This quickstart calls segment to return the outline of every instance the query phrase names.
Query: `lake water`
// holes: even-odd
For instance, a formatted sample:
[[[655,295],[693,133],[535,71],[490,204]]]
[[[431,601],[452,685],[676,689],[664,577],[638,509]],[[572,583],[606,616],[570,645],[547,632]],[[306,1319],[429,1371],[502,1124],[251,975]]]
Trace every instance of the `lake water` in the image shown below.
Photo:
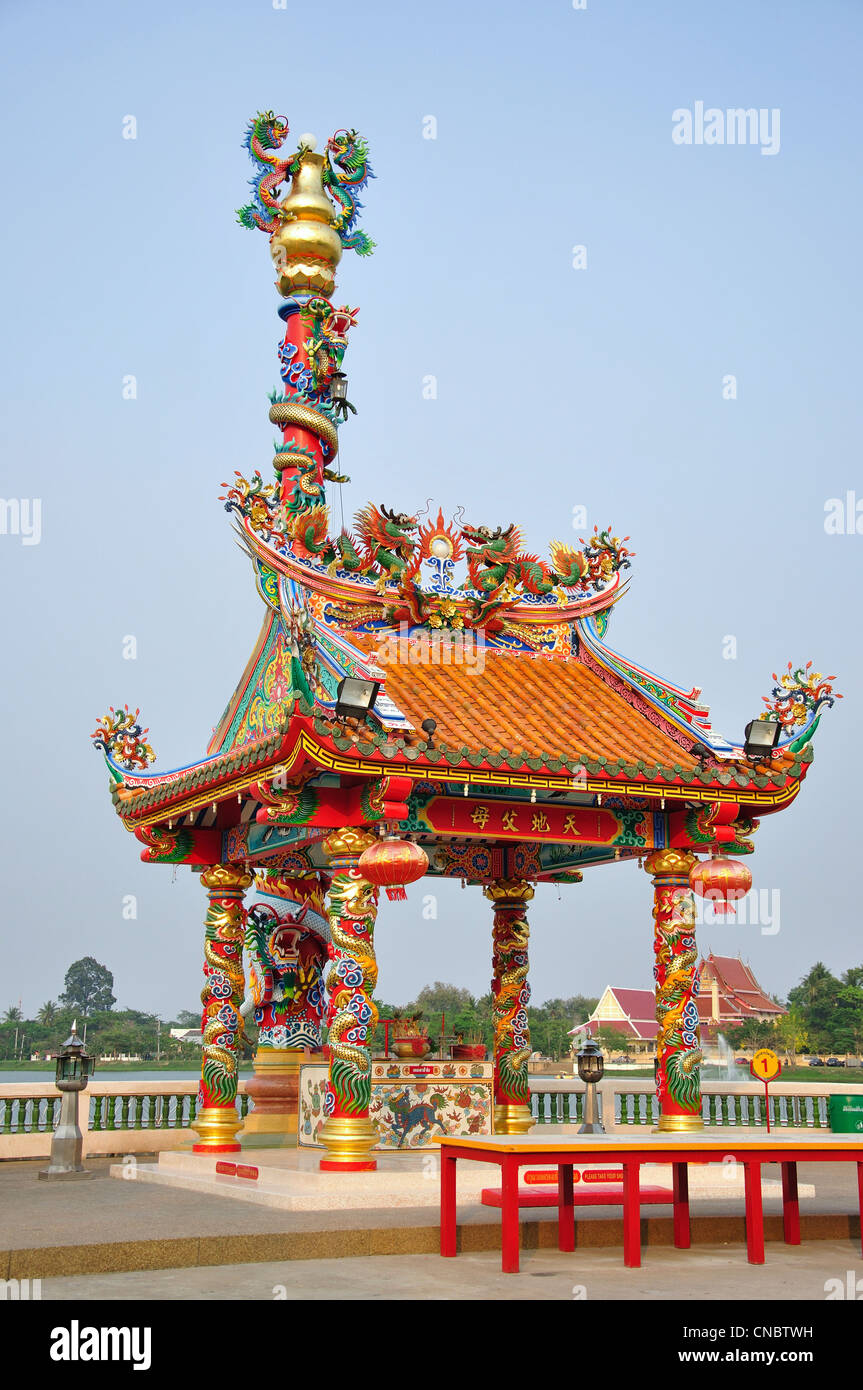
[[[176,1080],[200,1080],[200,1069],[176,1070],[126,1070],[119,1068],[96,1068],[95,1079],[101,1081],[161,1081],[170,1082]],[[41,1083],[54,1081],[54,1067],[43,1070],[26,1070],[0,1071],[0,1083]],[[240,1068],[240,1077],[252,1076],[252,1067]]]

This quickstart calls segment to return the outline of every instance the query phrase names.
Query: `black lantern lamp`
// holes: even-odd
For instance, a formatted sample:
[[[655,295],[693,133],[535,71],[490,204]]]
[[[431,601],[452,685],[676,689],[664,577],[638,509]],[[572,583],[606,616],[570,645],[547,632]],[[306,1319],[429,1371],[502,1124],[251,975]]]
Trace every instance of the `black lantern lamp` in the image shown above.
[[[347,375],[343,372],[337,371],[332,375],[329,385],[330,394],[336,416],[346,420],[348,411],[356,415],[356,409],[347,398]]]
[[[38,1174],[40,1179],[74,1180],[93,1177],[92,1171],[84,1169],[82,1163],[83,1136],[78,1123],[78,1093],[84,1091],[95,1066],[95,1059],[86,1054],[83,1043],[77,1034],[77,1024],[73,1022],[72,1031],[56,1059],[55,1083],[62,1096],[59,1122],[53,1133],[49,1167]]]
[[[578,1075],[585,1085],[584,1122],[578,1132],[589,1134],[605,1132],[600,1121],[596,1085],[602,1079],[604,1072],[604,1059],[601,1051],[595,1041],[589,1038],[577,1055],[577,1063]]]
[[[55,1084],[60,1091],[79,1091],[85,1089],[89,1079],[95,1069],[95,1059],[84,1052],[84,1045],[77,1034],[77,1024],[75,1020],[70,1036],[63,1045],[63,1050],[56,1056]]]
[[[380,686],[380,681],[358,679],[351,677],[345,677],[338,684],[336,697],[335,712],[337,716],[364,720],[368,713],[373,709]]]
[[[427,749],[435,749],[433,737],[437,727],[436,721],[430,717],[422,721],[421,728],[426,735]]]
[[[778,742],[782,727],[779,721],[772,719],[757,719],[749,722],[745,728],[744,752],[748,758],[768,758]]]

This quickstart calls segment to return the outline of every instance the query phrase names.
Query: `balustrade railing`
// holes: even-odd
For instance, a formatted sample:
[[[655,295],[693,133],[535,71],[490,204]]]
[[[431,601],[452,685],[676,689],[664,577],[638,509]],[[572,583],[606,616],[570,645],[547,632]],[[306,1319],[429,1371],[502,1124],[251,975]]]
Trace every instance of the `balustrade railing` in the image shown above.
[[[704,1093],[702,1097],[702,1116],[705,1127],[767,1127],[767,1112],[763,1095],[733,1092]],[[792,1128],[828,1129],[828,1095],[772,1094],[769,1099],[771,1129]],[[616,1124],[622,1126],[655,1126],[659,1117],[658,1102],[654,1093],[619,1090],[614,1092]]]
[[[558,1091],[551,1092],[532,1089],[531,1100],[532,1113],[537,1124],[565,1124],[582,1123],[584,1118],[584,1092]]]
[[[104,1133],[190,1128],[194,1120],[197,1108],[197,1088],[164,1092],[127,1093],[121,1090],[115,1092],[85,1093],[83,1101],[88,1102],[86,1127],[89,1132]],[[52,1132],[59,1122],[62,1101],[59,1095],[32,1096],[2,1093],[0,1088],[0,1137]],[[245,1118],[251,1106],[251,1098],[243,1090],[237,1096],[237,1109],[241,1119]],[[85,1128],[84,1112],[79,1109],[79,1124]]]
[[[659,1121],[659,1105],[653,1088],[647,1082],[640,1085],[607,1079],[598,1088],[602,1121],[608,1131],[640,1127],[654,1129]],[[764,1095],[751,1088],[737,1090],[705,1091],[702,1096],[702,1116],[705,1127],[766,1129],[767,1117]],[[542,1078],[531,1077],[531,1106],[536,1124],[565,1125],[583,1122],[584,1086],[577,1078],[543,1084]],[[829,1130],[828,1093],[771,1092],[769,1098],[771,1131],[787,1128]]]
[[[125,1096],[121,1095],[92,1096],[90,1102],[89,1130],[102,1132],[129,1129],[138,1131],[189,1127],[194,1120],[197,1108],[197,1095],[193,1093],[178,1092],[166,1094]],[[239,1114],[244,1116],[248,1108],[248,1097],[243,1094],[239,1098]]]
[[[60,1096],[7,1096],[0,1096],[0,1135],[42,1133],[52,1131],[59,1122],[61,1100]]]
[[[85,1092],[79,1123],[95,1134],[183,1130],[193,1125],[197,1107],[197,1086],[192,1082],[167,1090],[123,1090]],[[608,1131],[655,1127],[659,1117],[658,1103],[651,1085],[606,1079],[598,1087],[602,1120]],[[0,1137],[50,1134],[59,1122],[61,1099],[57,1094],[28,1095],[12,1094],[0,1085]],[[543,1083],[543,1078],[531,1077],[531,1107],[536,1125],[580,1126],[584,1119],[584,1085],[576,1078]],[[702,1114],[705,1127],[766,1128],[765,1095],[743,1087],[739,1090],[705,1091],[702,1097]],[[771,1130],[794,1129],[829,1130],[828,1093],[799,1092],[789,1090],[771,1092],[769,1099]],[[250,1097],[242,1089],[237,1098],[238,1115],[244,1120],[251,1107]]]
[[[659,1112],[658,1103],[654,1093],[644,1092],[605,1092],[612,1097],[614,1105],[614,1123],[624,1126],[629,1125],[644,1125],[652,1127],[657,1124]]]

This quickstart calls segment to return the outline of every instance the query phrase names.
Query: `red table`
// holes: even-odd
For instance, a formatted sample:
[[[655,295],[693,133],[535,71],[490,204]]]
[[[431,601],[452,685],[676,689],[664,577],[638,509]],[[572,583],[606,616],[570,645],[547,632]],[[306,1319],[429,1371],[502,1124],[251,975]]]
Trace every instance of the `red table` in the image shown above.
[[[743,1166],[748,1261],[757,1264],[764,1263],[764,1244],[761,1169],[763,1163],[780,1163],[782,1172],[783,1222],[785,1243],[800,1244],[797,1162],[804,1161],[857,1163],[861,1229],[863,1235],[863,1137],[841,1135],[744,1137],[731,1133],[651,1134],[636,1138],[602,1135],[562,1136],[541,1140],[532,1134],[477,1137],[445,1137],[441,1139],[441,1256],[456,1256],[456,1166],[458,1158],[500,1165],[501,1173],[502,1271],[508,1273],[519,1272],[519,1169],[528,1164],[558,1167],[558,1242],[560,1251],[575,1250],[573,1166],[600,1160],[623,1167],[623,1227],[624,1265],[637,1268],[641,1262],[639,1171],[643,1163],[671,1163],[673,1175],[673,1231],[676,1248],[690,1248],[688,1164],[734,1159]]]

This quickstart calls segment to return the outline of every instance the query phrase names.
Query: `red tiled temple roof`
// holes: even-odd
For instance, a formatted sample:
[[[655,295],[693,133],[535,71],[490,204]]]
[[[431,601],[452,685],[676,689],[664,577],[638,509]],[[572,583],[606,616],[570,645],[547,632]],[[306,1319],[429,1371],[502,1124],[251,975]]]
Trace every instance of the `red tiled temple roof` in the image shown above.
[[[622,1019],[599,1019],[593,1017],[573,1031],[584,1031],[594,1036],[599,1028],[611,1030],[633,1038],[648,1040],[655,1039],[659,1026],[655,1018],[655,996],[653,991],[610,987],[610,991],[618,1004],[629,1017]]]
[[[652,990],[630,989],[612,987],[612,992],[619,1005],[629,1017],[636,1019],[648,1019],[653,1020],[655,1012],[655,995]]]
[[[620,696],[582,662],[486,652],[483,670],[470,665],[417,664],[387,666],[386,692],[416,728],[428,717],[437,720],[436,738],[441,744],[500,750],[534,756],[626,758],[667,767],[678,765],[691,770],[698,763],[680,744]]]
[[[756,980],[750,967],[738,958],[710,955],[700,963],[699,972],[701,991],[698,1000],[699,1015],[705,1022],[712,1018],[712,985],[704,978],[705,968],[715,976],[718,988],[720,1018],[735,1017],[744,1018],[764,1014],[783,1015],[787,1010],[768,997]]]

